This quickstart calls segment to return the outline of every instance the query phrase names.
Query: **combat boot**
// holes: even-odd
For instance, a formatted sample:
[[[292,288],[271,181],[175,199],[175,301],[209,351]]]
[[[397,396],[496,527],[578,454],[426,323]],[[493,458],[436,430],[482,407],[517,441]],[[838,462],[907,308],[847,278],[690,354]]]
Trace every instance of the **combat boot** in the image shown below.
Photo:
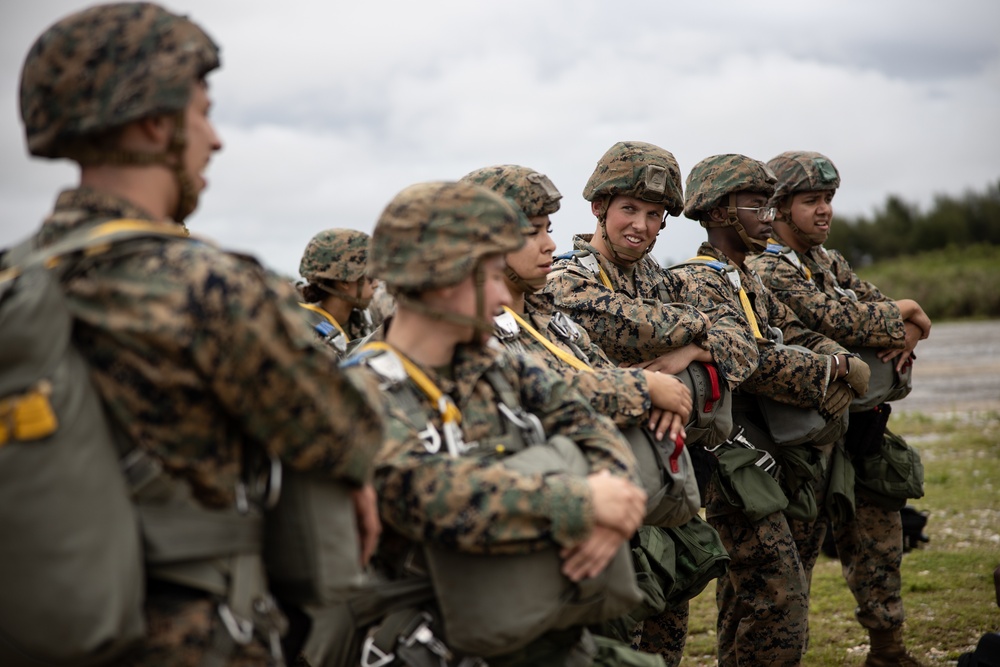
[[[925,667],[922,663],[909,653],[903,644],[901,628],[886,630],[870,630],[871,646],[870,651],[863,667]]]

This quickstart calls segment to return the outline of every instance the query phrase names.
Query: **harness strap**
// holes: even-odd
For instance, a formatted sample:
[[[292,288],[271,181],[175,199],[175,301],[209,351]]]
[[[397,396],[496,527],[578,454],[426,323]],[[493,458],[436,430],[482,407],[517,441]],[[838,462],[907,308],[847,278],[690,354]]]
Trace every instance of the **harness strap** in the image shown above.
[[[753,309],[745,290],[740,283],[738,273],[733,269],[729,269],[721,262],[714,257],[706,256],[697,256],[686,262],[705,264],[712,266],[721,272],[727,272],[727,276],[737,292],[739,300],[752,331],[757,340],[767,340],[761,333],[756,315]]]
[[[350,338],[346,331],[337,321],[334,317],[321,307],[315,304],[305,303],[299,303],[298,305],[303,308],[311,311],[319,315],[332,325],[344,338],[346,342],[350,342]],[[328,332],[321,332],[327,337]]]
[[[569,354],[555,345],[509,307],[504,306],[504,310],[514,318],[520,327],[539,342],[549,351],[558,358],[576,370],[586,372],[592,372],[592,368],[579,359],[574,356]]]

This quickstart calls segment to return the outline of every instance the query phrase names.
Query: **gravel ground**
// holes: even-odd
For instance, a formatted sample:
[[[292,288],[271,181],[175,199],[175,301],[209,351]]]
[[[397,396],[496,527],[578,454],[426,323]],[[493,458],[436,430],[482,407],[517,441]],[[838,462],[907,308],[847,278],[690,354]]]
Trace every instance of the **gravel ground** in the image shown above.
[[[917,359],[914,366],[914,387],[909,397],[893,403],[893,411],[941,413],[1000,410],[1000,320],[934,324],[929,338],[919,343],[916,349]]]

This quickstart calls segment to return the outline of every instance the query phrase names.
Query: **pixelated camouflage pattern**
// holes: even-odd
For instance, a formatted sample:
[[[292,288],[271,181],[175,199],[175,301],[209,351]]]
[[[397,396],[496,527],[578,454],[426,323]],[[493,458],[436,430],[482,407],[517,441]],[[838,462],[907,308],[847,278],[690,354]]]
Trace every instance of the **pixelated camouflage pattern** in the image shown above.
[[[901,565],[903,553],[902,523],[900,512],[888,510],[870,501],[862,493],[855,497],[855,516],[852,521],[844,522],[833,521],[831,526],[844,576],[857,602],[855,613],[859,624],[870,630],[888,630],[902,627],[905,617],[901,593]]]
[[[551,215],[559,210],[562,196],[548,177],[527,167],[516,165],[498,165],[475,170],[462,177],[461,181],[474,183],[488,188],[510,200],[523,215],[522,223],[522,233],[533,232],[529,218],[545,215]]]
[[[679,165],[671,153],[655,145],[643,142],[629,141],[615,143],[599,160],[583,191],[583,197],[589,202],[605,196],[626,195],[650,202],[664,204],[668,214],[678,216],[684,208],[683,188]]]
[[[344,323],[337,323],[342,325],[347,334],[346,338],[338,331],[325,334],[318,328],[324,324],[329,324],[331,319],[336,320],[330,313],[321,308],[325,315],[306,308],[302,308],[302,314],[315,335],[316,340],[324,346],[329,347],[331,352],[339,361],[346,357],[358,344],[361,340],[373,332],[374,328],[367,311],[355,308],[351,311],[348,321]]]
[[[721,375],[733,386],[751,372],[756,362],[756,344],[740,322],[740,314],[728,303],[703,303],[705,313],[713,323],[708,331],[697,307],[683,301],[683,297],[699,290],[698,285],[687,285],[671,271],[665,271],[648,255],[631,267],[625,268],[607,260],[590,244],[591,235],[574,236],[574,247],[578,251],[592,254],[604,269],[613,287],[609,290],[591,271],[579,264],[577,258],[557,261],[542,292],[551,294],[555,306],[566,312],[588,332],[592,341],[600,347],[612,362],[631,364],[649,360],[690,343],[705,345],[713,354]],[[718,280],[707,276],[706,281]]]
[[[186,108],[194,83],[219,65],[218,47],[197,25],[154,4],[142,3],[121,3],[95,6],[66,17],[44,32],[29,50],[21,76],[20,103],[29,151],[33,155],[52,158],[71,157],[66,151],[67,140],[102,132],[151,115],[179,111]]]
[[[395,300],[389,293],[384,283],[380,282],[375,290],[370,304],[368,310],[372,320],[373,328],[378,328],[388,318],[395,312]]]
[[[445,451],[429,454],[418,435],[429,423],[442,433],[441,414],[411,383],[407,389],[417,395],[424,410],[420,424],[414,422],[392,390],[383,393],[387,403],[386,436],[376,461],[375,480],[383,522],[408,539],[417,542],[430,541],[469,553],[528,553],[555,544],[571,547],[583,541],[594,526],[594,512],[586,479],[569,475],[526,475],[507,468],[491,455],[492,447],[474,448],[465,456],[452,457]],[[530,355],[507,355],[501,347],[461,345],[457,348],[449,378],[427,368],[421,368],[444,393],[452,398],[462,414],[461,428],[466,443],[483,442],[510,429],[497,406],[499,396],[484,376],[490,368],[497,367],[521,401],[521,407],[539,417],[547,436],[565,435],[579,444],[594,472],[604,470],[636,480],[635,460],[629,447],[611,421],[595,412],[582,396]],[[372,357],[367,357],[361,367],[367,369]]]
[[[212,650],[213,632],[227,632],[221,623],[216,602],[208,599],[191,600],[183,597],[173,597],[159,595],[148,601],[146,607],[147,637],[136,652],[120,663],[121,667],[198,667],[205,664],[206,656],[218,655]],[[233,654],[223,664],[227,667],[262,667],[272,664],[269,651],[262,642],[253,641],[243,645],[234,645]]]
[[[692,219],[699,220],[709,211],[724,204],[723,200],[731,194],[743,191],[764,193],[769,199],[774,191],[776,176],[766,164],[740,154],[723,154],[707,158],[696,164],[688,175],[685,186],[686,194],[684,209],[685,216]]]
[[[660,656],[667,667],[676,667],[680,664],[685,646],[688,627],[690,604],[688,600],[674,607],[667,607],[660,613],[647,619],[641,623],[634,634],[632,647],[637,650]]]
[[[905,346],[905,326],[898,307],[895,302],[884,296],[873,284],[862,280],[854,273],[846,259],[837,251],[815,246],[802,254],[788,248],[783,248],[784,252],[795,253],[802,265],[809,270],[811,277],[796,267],[785,257],[766,252],[748,258],[747,262],[776,297],[793,310],[805,326],[847,346],[900,349]],[[841,295],[834,287],[853,290],[858,297],[857,301]]]
[[[575,345],[588,357],[585,361],[594,368],[594,372],[580,372],[558,358],[531,335],[522,329],[516,340],[500,339],[500,343],[514,354],[531,354],[587,398],[596,412],[611,418],[619,428],[641,424],[648,416],[651,406],[647,382],[641,370],[617,368],[607,357],[601,348],[593,343],[584,328],[578,326],[580,338]],[[551,295],[547,294],[526,295],[524,319],[553,344],[572,356],[576,352],[561,338],[550,331],[549,324],[555,311]]]
[[[825,156],[817,152],[801,151],[787,151],[776,156],[767,163],[777,178],[772,202],[779,200],[787,195],[802,191],[837,190],[840,185],[840,175],[834,164]]]
[[[383,211],[373,231],[369,261],[369,275],[384,281],[388,287],[414,292],[455,285],[471,274],[478,261],[487,255],[503,254],[520,248],[523,243],[517,211],[509,201],[485,187],[469,183],[447,182],[430,182],[409,186],[396,195]]]
[[[829,376],[830,355],[847,353],[846,349],[832,340],[807,328],[790,309],[778,300],[763,284],[755,272],[749,267],[738,268],[743,289],[747,292],[761,331],[767,333],[769,325],[783,331],[785,346],[778,347],[771,341],[758,341],[759,363],[753,374],[739,386],[741,391],[766,396],[783,403],[805,408],[819,408],[825,395]],[[727,263],[732,264],[720,251],[705,242],[698,250],[698,255],[710,256]],[[711,267],[694,265],[675,269],[676,272],[714,271]],[[790,345],[803,346],[812,352],[785,347]],[[738,297],[733,292],[728,303],[733,304]]]
[[[301,259],[299,269],[300,275],[309,282],[332,281],[354,282],[364,277],[367,263],[370,237],[366,233],[351,229],[328,229],[318,233],[308,243]]]
[[[742,512],[733,512],[718,486],[718,477],[709,482],[705,500],[709,524],[717,530],[731,559],[728,574],[717,579],[716,600],[719,613],[717,620],[717,653],[719,667],[798,667],[801,663],[808,637],[808,582],[789,523],[782,512],[775,512],[753,522]]]
[[[112,420],[173,477],[186,483],[199,503],[209,509],[231,508],[247,449],[264,449],[293,469],[321,471],[331,478],[357,485],[370,478],[372,463],[380,438],[377,389],[364,376],[339,372],[334,358],[317,347],[300,314],[293,288],[286,281],[268,273],[250,258],[229,254],[192,239],[130,241],[82,273],[72,272],[63,284],[76,322],[74,340],[92,368],[92,377]],[[64,191],[37,237],[42,246],[54,243],[68,233],[118,218],[150,219],[142,210],[118,198],[87,189]],[[178,637],[186,643],[200,626],[153,607],[147,599],[147,616],[163,618],[163,636],[154,624],[149,640],[154,646]],[[133,665],[178,664],[162,656]]]

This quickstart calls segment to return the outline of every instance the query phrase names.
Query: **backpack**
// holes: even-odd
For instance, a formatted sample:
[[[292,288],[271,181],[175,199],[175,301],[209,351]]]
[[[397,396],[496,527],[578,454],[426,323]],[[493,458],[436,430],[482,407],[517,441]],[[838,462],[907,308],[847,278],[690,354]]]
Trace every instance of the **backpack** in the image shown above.
[[[0,536],[0,642],[0,664],[13,666],[51,664],[82,666],[113,662],[143,636],[143,563],[138,518],[119,465],[115,437],[89,373],[88,365],[71,341],[73,320],[55,270],[48,270],[64,256],[119,239],[155,235],[174,235],[166,225],[127,225],[112,223],[33,252],[29,241],[5,252],[0,280]]]
[[[143,611],[144,584],[147,578],[182,584],[223,598],[219,606],[231,645],[282,630],[283,619],[267,593],[260,556],[262,527],[258,498],[245,510],[208,510],[195,503],[186,484],[171,479],[155,459],[130,443],[107,419],[86,362],[71,341],[73,319],[60,284],[68,259],[95,262],[133,250],[116,246],[132,239],[186,237],[177,225],[133,220],[117,220],[74,232],[51,246],[34,251],[31,240],[5,253],[0,278],[0,452],[0,534],[18,538],[0,540],[0,665],[18,667],[89,667],[116,663],[144,636]]]

